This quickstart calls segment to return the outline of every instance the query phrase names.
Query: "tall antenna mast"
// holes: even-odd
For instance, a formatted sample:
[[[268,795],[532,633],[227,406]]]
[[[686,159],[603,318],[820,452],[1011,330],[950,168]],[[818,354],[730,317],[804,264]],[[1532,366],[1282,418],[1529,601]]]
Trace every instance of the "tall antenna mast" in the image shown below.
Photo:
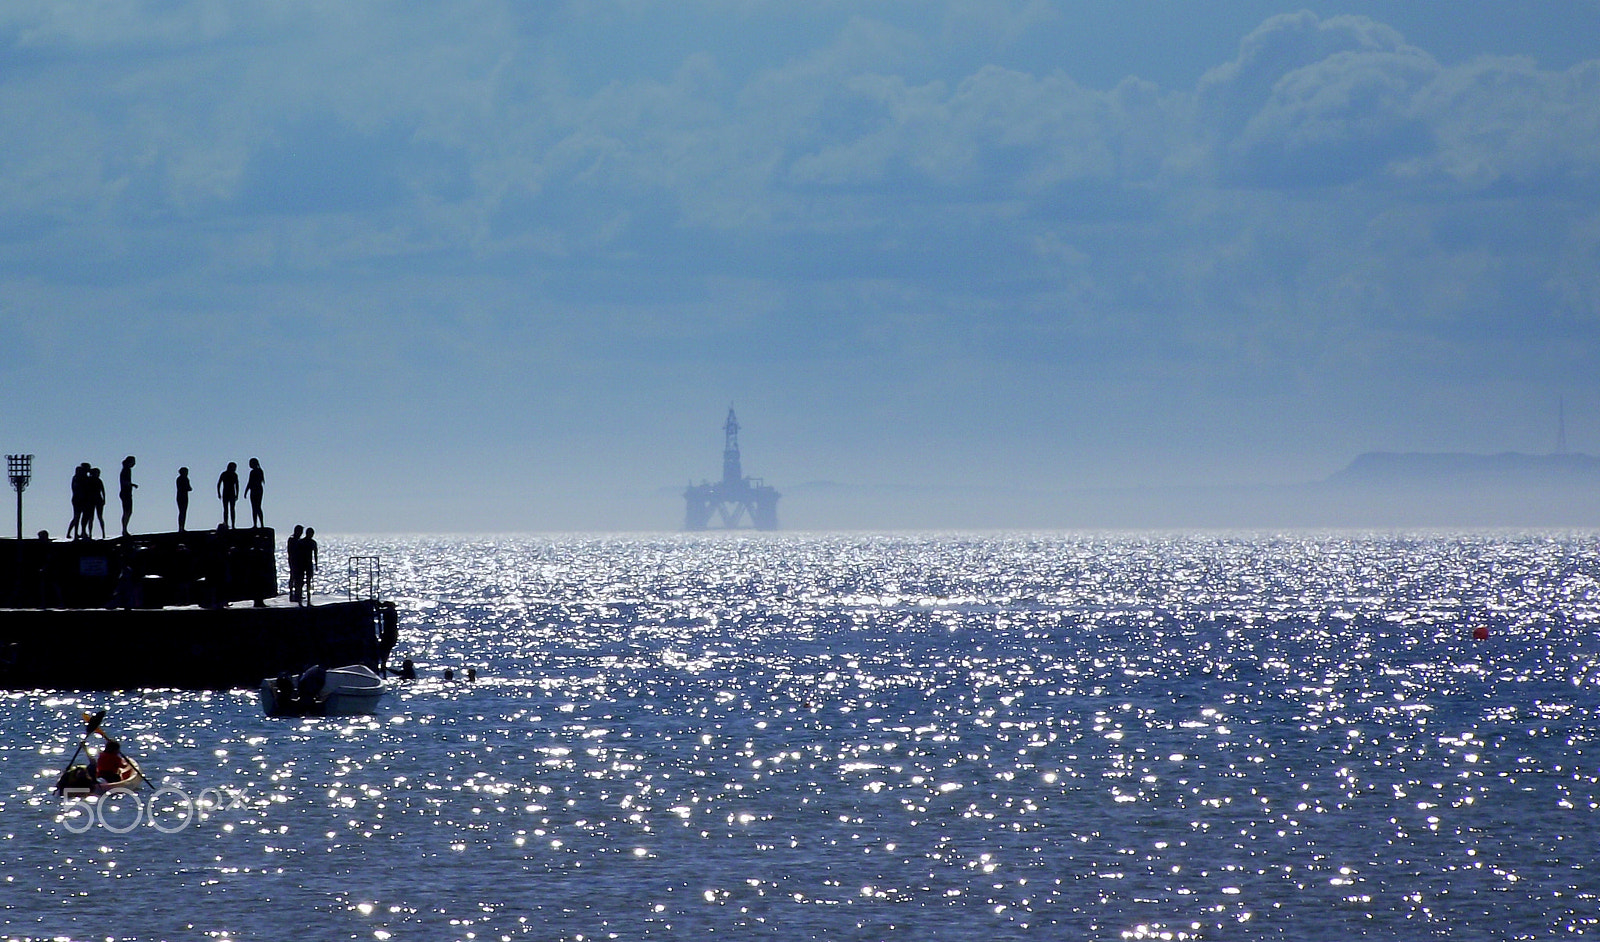
[[[729,486],[738,486],[743,480],[738,439],[739,426],[732,406],[730,405],[725,425],[724,472],[723,482]]]

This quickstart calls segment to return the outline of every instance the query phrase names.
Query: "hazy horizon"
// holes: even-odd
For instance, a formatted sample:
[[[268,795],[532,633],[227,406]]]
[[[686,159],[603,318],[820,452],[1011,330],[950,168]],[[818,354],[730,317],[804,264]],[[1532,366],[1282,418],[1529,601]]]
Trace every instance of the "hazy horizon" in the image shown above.
[[[104,469],[114,517],[120,458],[137,455],[135,531],[172,529],[175,470],[191,468],[194,527],[219,520],[213,484],[225,463],[259,457],[267,473],[267,524],[349,532],[652,531],[676,527],[683,509],[658,491],[720,476],[721,422],[730,403],[739,411],[745,471],[785,491],[779,522],[798,528],[878,516],[898,527],[1051,527],[1119,512],[1074,494],[1181,494],[1164,505],[1121,507],[1127,520],[1263,516],[1261,504],[1186,507],[1183,494],[1319,482],[1364,452],[1552,452],[1561,410],[1569,450],[1600,453],[1600,66],[1591,38],[1600,0],[1541,5],[1353,0],[1333,5],[977,0],[878,5],[692,0],[679,4],[222,5],[197,1],[100,9],[1,2],[0,143],[0,449],[38,456],[24,527],[63,533],[72,468],[85,459]],[[819,480],[951,498],[828,506],[787,489]],[[1558,520],[1559,500],[1486,510]],[[1567,523],[1600,525],[1586,504]]]
[[[1600,528],[1600,476],[1591,468],[1564,480],[1512,473],[1499,479],[1450,474],[1368,480],[1340,480],[1355,464],[1313,481],[1212,485],[1115,485],[1057,489],[996,486],[930,486],[813,481],[789,483],[780,488],[779,519],[782,532],[877,532],[1274,530],[1577,529]],[[324,536],[399,533],[454,535],[656,533],[680,531],[683,525],[683,486],[662,485],[647,491],[619,493],[573,508],[572,525],[537,527],[455,525],[468,517],[446,501],[437,506],[433,525],[379,530],[351,527],[340,517],[309,519]],[[132,530],[136,533],[174,529],[174,507],[139,496]],[[42,528],[63,539],[65,526],[52,526],[56,507],[41,507],[31,486],[24,503],[28,536]],[[214,528],[221,504],[201,485],[190,503],[190,529]],[[117,536],[120,510],[115,494],[107,494],[108,535]],[[268,514],[267,524],[283,533],[307,518]],[[8,512],[0,538],[10,538],[14,521]],[[1440,454],[1409,455],[1424,458],[1496,457]],[[1600,458],[1571,452],[1564,457],[1595,463]],[[747,517],[737,532],[751,534]]]

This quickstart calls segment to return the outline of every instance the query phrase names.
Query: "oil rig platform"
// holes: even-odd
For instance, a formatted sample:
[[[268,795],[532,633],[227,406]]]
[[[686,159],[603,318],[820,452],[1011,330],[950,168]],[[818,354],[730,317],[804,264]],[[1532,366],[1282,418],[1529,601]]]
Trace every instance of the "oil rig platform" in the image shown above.
[[[776,507],[781,494],[760,479],[743,476],[738,440],[739,424],[731,406],[725,424],[725,445],[723,455],[723,476],[721,481],[692,484],[685,491],[685,530],[697,531],[713,528],[728,529],[753,528],[759,530],[774,530],[778,528]]]

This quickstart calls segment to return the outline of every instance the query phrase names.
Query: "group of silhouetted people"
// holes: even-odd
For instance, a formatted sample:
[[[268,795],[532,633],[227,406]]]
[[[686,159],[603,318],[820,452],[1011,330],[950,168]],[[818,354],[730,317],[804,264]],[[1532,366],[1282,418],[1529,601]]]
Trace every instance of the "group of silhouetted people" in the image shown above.
[[[71,483],[72,520],[67,529],[67,539],[92,539],[95,520],[99,522],[101,537],[105,538],[104,510],[106,502],[106,492],[100,469],[83,462],[76,468]],[[133,491],[138,485],[132,482],[132,469],[136,462],[135,456],[124,457],[119,477],[119,496],[122,508],[121,531],[123,536],[128,536],[128,526],[133,510]]]
[[[236,506],[240,493],[238,467],[235,462],[230,462],[219,477],[217,484],[217,495],[223,504],[223,522],[231,528],[237,528],[236,515]],[[251,528],[263,527],[262,497],[264,492],[264,473],[257,458],[252,458],[249,463],[250,469],[244,489],[251,502]]]
[[[104,537],[104,508],[106,500],[105,486],[100,476],[100,469],[91,467],[87,461],[76,467],[71,483],[71,500],[73,515],[66,533],[68,539],[92,539],[95,518],[99,518],[102,538]]]
[[[318,545],[314,538],[315,529],[296,525],[286,544],[286,553],[289,569],[291,603],[309,605],[314,576],[318,563]]]
[[[85,461],[75,471],[71,486],[73,517],[66,534],[68,539],[92,539],[94,521],[99,521],[101,539],[105,537],[104,512],[107,494],[99,470]],[[217,480],[216,492],[223,505],[223,523],[230,529],[236,528],[236,506],[241,490],[237,463],[230,461]],[[251,505],[251,528],[264,527],[262,504],[264,492],[264,472],[257,457],[249,460],[250,469],[243,490]],[[132,470],[136,463],[135,456],[124,457],[119,477],[119,497],[122,509],[121,532],[124,537],[129,535],[128,526],[133,513],[133,491],[139,486],[132,481]],[[187,467],[181,467],[175,482],[179,533],[186,530],[190,493],[193,489]]]

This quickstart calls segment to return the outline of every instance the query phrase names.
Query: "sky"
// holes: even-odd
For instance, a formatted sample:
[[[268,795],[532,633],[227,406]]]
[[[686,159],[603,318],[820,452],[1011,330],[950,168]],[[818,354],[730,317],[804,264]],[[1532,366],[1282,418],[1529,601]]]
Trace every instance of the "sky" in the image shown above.
[[[580,3],[0,2],[0,449],[37,455],[25,528],[65,529],[72,467],[91,460],[112,480],[124,454],[138,456],[134,530],[171,529],[175,469],[190,466],[198,526],[220,520],[212,485],[225,463],[259,456],[267,475],[267,523],[336,532],[669,530],[681,524],[683,485],[720,476],[723,416],[738,409],[745,470],[786,492],[779,516],[793,526],[875,526],[872,493],[944,495],[889,521],[906,527],[986,524],[959,495],[1299,483],[1327,478],[1363,451],[1550,452],[1561,408],[1572,450],[1600,450],[1600,2],[1229,2],[602,0]],[[834,506],[820,481],[855,489],[854,504]]]

